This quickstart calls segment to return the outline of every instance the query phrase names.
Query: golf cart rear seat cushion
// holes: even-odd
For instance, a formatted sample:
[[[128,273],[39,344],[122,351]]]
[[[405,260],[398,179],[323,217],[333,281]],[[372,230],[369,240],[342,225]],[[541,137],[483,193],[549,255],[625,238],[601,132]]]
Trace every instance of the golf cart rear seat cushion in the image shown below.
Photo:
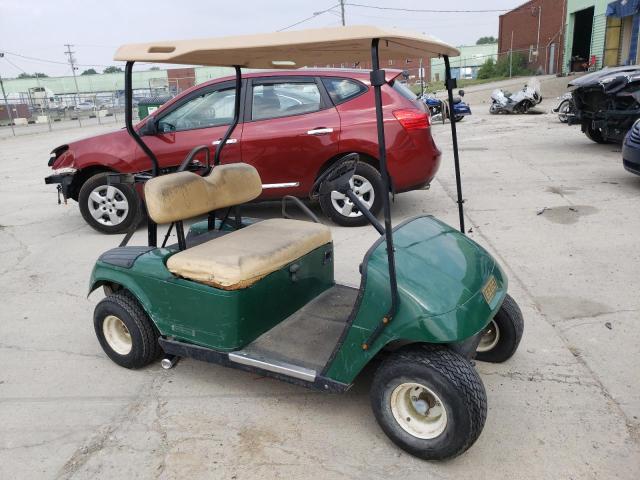
[[[146,182],[144,190],[147,209],[150,217],[158,224],[167,223],[190,218],[218,209],[241,204],[252,200],[258,197],[262,191],[261,179],[257,171],[253,166],[243,163],[234,163],[215,166],[206,178],[187,171],[172,173],[156,177]]]
[[[167,262],[167,268],[175,275],[225,290],[235,290],[248,287],[267,275],[274,272],[325,244],[330,243],[332,239],[329,228],[321,224],[304,221],[284,219],[268,219],[172,255]]]

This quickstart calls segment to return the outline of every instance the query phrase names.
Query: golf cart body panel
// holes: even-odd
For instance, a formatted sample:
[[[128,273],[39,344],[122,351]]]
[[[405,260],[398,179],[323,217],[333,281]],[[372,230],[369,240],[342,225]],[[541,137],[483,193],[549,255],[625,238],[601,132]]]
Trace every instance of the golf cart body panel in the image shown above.
[[[498,265],[483,248],[448,225],[430,216],[413,218],[394,229],[399,300],[399,310],[376,342],[363,349],[365,343],[390,306],[390,293],[385,243],[382,238],[371,247],[362,265],[362,283],[350,327],[345,332],[345,337],[334,353],[334,357],[325,372],[327,377],[343,383],[351,383],[366,364],[386,345],[398,341],[409,343],[460,343],[482,331],[500,307],[507,291],[508,280]],[[488,304],[482,291],[492,277],[495,281],[494,292]]]
[[[118,285],[130,291],[139,301],[162,335],[221,351],[230,351],[242,348],[273,327],[333,285],[333,244],[327,244],[269,275],[247,288],[236,290],[224,290],[174,276],[166,267],[166,262],[170,256],[179,253],[177,249],[154,249],[138,257],[130,268],[123,267],[98,260],[93,270],[90,281],[90,292],[103,285]],[[295,263],[295,276],[290,270]]]
[[[460,343],[482,331],[501,305],[507,290],[507,280],[499,266],[483,248],[448,225],[430,216],[424,216],[409,220],[394,229],[400,307],[395,317],[377,341],[365,350],[362,346],[390,307],[390,295],[385,243],[383,237],[371,247],[362,265],[362,281],[356,303],[344,327],[341,338],[323,370],[326,377],[339,383],[351,384],[362,369],[380,350],[391,342],[424,343]],[[90,281],[90,292],[103,285],[119,285],[134,293],[162,335],[222,352],[230,352],[244,348],[263,334],[280,323],[334,285],[332,245],[327,244],[296,261],[296,279],[292,281],[291,264],[269,275],[248,288],[230,291],[175,277],[166,267],[166,262],[178,249],[154,249],[137,256],[130,268],[100,260],[96,263]],[[482,291],[491,277],[496,281],[492,298],[488,304]],[[204,231],[206,222],[195,224],[195,231]]]

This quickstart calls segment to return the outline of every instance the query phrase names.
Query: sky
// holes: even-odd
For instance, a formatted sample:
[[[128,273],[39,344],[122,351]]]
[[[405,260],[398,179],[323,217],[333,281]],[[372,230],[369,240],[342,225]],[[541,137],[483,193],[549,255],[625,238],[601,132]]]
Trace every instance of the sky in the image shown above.
[[[298,29],[340,25],[340,7],[318,15],[313,14],[337,5],[340,0],[246,0],[235,2],[224,0],[100,0],[0,0],[0,53],[5,52],[4,58],[0,58],[0,76],[7,78],[17,77],[21,72],[43,72],[50,76],[70,75],[71,71],[64,53],[66,44],[72,44],[79,71],[93,67],[100,73],[106,66],[118,64],[111,59],[117,47],[124,43],[171,39],[183,39],[269,32],[279,30],[311,17],[312,18],[289,29]],[[479,37],[492,35],[498,37],[498,12],[437,13],[392,11],[379,8],[431,9],[436,10],[508,10],[522,4],[524,0],[453,0],[436,2],[427,0],[346,0],[345,14],[347,25],[368,24],[397,27],[428,34],[455,45],[474,44]],[[359,7],[354,4],[373,6],[378,8]]]

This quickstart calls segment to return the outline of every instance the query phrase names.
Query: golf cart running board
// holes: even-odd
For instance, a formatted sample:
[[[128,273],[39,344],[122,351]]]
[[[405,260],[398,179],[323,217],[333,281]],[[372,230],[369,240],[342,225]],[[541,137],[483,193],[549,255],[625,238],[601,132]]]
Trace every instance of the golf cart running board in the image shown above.
[[[240,364],[252,366],[272,372],[282,374],[310,382],[314,382],[316,378],[317,373],[313,370],[274,359],[269,359],[260,355],[256,355],[252,356],[249,352],[242,351],[238,351],[229,354],[229,360]]]
[[[217,351],[212,349],[175,340],[161,337],[159,343],[166,354],[203,361],[275,378],[282,381],[326,392],[339,393],[347,391],[351,385],[336,381],[318,374],[314,370],[292,364],[279,360],[266,359],[259,355],[238,351],[229,353]]]

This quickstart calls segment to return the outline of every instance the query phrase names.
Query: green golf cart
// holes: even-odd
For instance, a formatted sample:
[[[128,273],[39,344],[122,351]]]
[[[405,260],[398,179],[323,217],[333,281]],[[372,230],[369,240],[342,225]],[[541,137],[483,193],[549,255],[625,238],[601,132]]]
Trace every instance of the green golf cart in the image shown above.
[[[460,54],[455,48],[423,35],[364,26],[358,26],[197,40],[127,45],[118,50],[115,60],[125,60],[126,129],[150,159],[150,170],[134,175],[111,175],[110,183],[142,182],[148,215],[148,246],[128,246],[133,228],[118,247],[100,255],[91,275],[90,292],[102,286],[107,296],[95,306],[94,330],[106,354],[120,366],[137,369],[161,358],[163,367],[171,368],[179,358],[187,357],[244,370],[326,392],[346,392],[369,362],[375,362],[370,397],[375,418],[391,440],[409,453],[428,460],[455,457],[470,447],[482,432],[487,412],[486,392],[471,359],[502,362],[513,356],[522,335],[523,322],[519,307],[507,293],[507,277],[489,253],[465,235],[455,120],[451,121],[458,192],[460,232],[431,216],[419,216],[392,227],[388,193],[383,200],[383,225],[359,202],[352,179],[359,155],[346,155],[317,180],[320,196],[337,192],[348,197],[380,234],[360,264],[361,283],[358,289],[334,281],[334,255],[331,232],[296,198],[283,199],[283,218],[263,220],[242,217],[240,206],[260,196],[262,183],[255,168],[245,163],[220,163],[220,153],[239,121],[242,68],[279,68],[371,59],[379,148],[379,166],[385,190],[390,193],[392,182],[387,172],[382,97],[389,86],[379,64],[393,58],[444,58],[450,102],[455,83],[450,74],[449,57]],[[132,68],[135,61],[231,66],[236,71],[235,115],[209,162],[209,146],[195,147],[176,171],[164,172],[132,121]],[[295,204],[309,216],[309,221],[290,219],[285,206]],[[159,247],[157,224],[170,225]],[[192,224],[186,235],[183,221],[206,215],[206,219]],[[176,244],[167,245],[172,230],[177,238]]]

